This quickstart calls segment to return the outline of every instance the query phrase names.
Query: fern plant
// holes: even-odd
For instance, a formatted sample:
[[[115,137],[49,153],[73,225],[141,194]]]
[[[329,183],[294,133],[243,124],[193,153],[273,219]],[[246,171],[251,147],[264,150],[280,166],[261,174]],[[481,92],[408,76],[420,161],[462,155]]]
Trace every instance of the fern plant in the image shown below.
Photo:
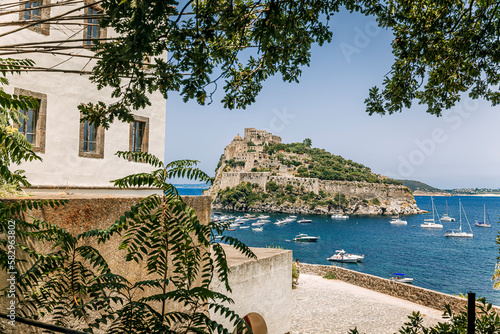
[[[117,152],[124,159],[149,163],[155,168],[152,172],[131,175],[112,182],[121,188],[151,186],[161,190],[161,194],[152,195],[143,199],[127,211],[108,228],[88,231],[75,236],[52,224],[35,220],[30,226],[34,229],[29,235],[39,241],[50,242],[53,246],[50,252],[43,254],[31,252],[36,263],[19,277],[20,295],[18,303],[23,307],[22,315],[32,318],[39,318],[46,315],[56,324],[62,326],[78,326],[88,332],[133,333],[230,333],[227,329],[210,318],[209,311],[230,319],[234,326],[244,326],[244,322],[227,305],[233,302],[229,297],[210,289],[210,285],[215,275],[223,282],[227,291],[231,291],[228,280],[229,269],[223,248],[215,240],[214,236],[221,234],[229,226],[212,223],[205,225],[201,224],[192,208],[183,202],[175,187],[168,182],[169,178],[182,177],[209,182],[210,177],[195,167],[197,162],[190,160],[176,161],[166,165],[154,156],[143,152]],[[114,273],[99,252],[99,246],[89,246],[109,243],[112,238],[121,238],[119,250],[125,250],[124,262],[137,263],[137,270],[145,271],[147,278],[134,283]],[[224,235],[221,241],[230,244],[247,256],[254,257],[250,249],[236,239]]]

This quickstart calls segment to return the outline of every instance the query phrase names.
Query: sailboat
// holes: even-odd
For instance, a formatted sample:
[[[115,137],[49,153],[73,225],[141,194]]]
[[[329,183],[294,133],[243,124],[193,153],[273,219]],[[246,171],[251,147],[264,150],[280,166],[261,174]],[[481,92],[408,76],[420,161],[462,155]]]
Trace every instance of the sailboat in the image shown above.
[[[331,216],[332,219],[349,219],[349,216],[345,215],[343,215],[340,209],[340,191],[339,193],[339,208],[337,212],[334,212]]]
[[[491,227],[491,224],[487,224],[486,216],[486,212],[485,203],[484,206],[484,218],[482,222],[478,221],[476,221],[475,226],[482,227]]]
[[[400,219],[399,213],[396,217],[395,215],[390,222],[391,224],[396,225],[407,225],[407,221],[405,220]]]
[[[446,199],[446,214],[443,214],[443,216],[440,220],[440,221],[447,222],[454,222],[455,220],[455,218],[450,217],[449,214],[449,209],[448,204]]]
[[[451,230],[446,232],[444,236],[447,237],[468,238],[473,238],[473,235],[472,230],[464,209],[463,205],[462,205],[460,200],[459,199],[459,204],[460,220],[459,218],[460,225],[459,230]],[[462,230],[462,210],[463,212],[466,220],[469,226],[470,231],[471,233],[466,232]]]
[[[431,201],[433,218],[431,219],[424,219],[424,223],[420,225],[423,228],[438,229],[442,229],[443,227],[443,225],[435,222],[435,216],[436,214],[439,220],[439,216],[435,208],[433,200],[433,198],[431,195]]]

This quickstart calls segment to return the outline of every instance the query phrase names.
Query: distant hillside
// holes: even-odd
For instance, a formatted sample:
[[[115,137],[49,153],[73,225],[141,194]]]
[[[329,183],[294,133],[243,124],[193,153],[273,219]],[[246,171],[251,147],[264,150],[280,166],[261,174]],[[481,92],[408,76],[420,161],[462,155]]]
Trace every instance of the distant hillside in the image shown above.
[[[413,192],[417,191],[433,193],[441,193],[444,191],[437,188],[431,186],[419,181],[411,180],[400,180],[402,181],[404,186],[408,187]]]

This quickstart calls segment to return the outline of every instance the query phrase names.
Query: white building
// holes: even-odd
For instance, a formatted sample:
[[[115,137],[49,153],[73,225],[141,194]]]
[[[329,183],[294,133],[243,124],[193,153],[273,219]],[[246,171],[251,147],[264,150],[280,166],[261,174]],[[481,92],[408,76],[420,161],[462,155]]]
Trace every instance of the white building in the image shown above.
[[[44,160],[25,163],[12,169],[23,169],[29,181],[34,187],[90,188],[111,187],[109,181],[129,174],[150,171],[150,165],[125,160],[114,155],[118,151],[138,150],[150,152],[163,160],[164,154],[166,101],[158,92],[150,97],[152,105],[148,108],[134,113],[135,122],[130,124],[115,121],[108,130],[96,129],[90,124],[80,122],[81,116],[77,106],[83,103],[102,101],[106,103],[114,102],[108,89],[98,90],[88,76],[70,72],[82,70],[90,72],[95,61],[91,47],[93,38],[113,37],[113,32],[100,29],[95,14],[102,10],[91,1],[59,1],[57,6],[55,0],[39,0],[35,1],[19,1],[19,5],[0,4],[0,34],[17,31],[0,37],[0,58],[30,58],[36,63],[31,71],[17,75],[9,75],[10,86],[2,87],[9,93],[19,94],[36,97],[41,102],[37,110],[25,111],[27,118],[19,129],[34,146],[37,154]],[[53,40],[53,48],[48,48],[46,43],[40,45],[40,52],[16,54],[24,44],[32,44],[26,49],[33,50],[36,46],[32,42],[41,43]],[[33,20],[53,18],[73,10],[70,20],[51,21],[34,24]],[[37,71],[37,68],[50,68],[60,72]]]

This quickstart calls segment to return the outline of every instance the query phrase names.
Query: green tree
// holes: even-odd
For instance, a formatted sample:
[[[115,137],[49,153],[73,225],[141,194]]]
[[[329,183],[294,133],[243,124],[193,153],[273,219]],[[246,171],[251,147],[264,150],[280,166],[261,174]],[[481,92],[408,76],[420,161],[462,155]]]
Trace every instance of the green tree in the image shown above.
[[[91,230],[75,236],[55,225],[37,220],[31,223],[24,220],[21,214],[28,209],[38,209],[45,205],[62,205],[62,201],[20,201],[10,205],[0,202],[0,263],[1,269],[20,272],[16,282],[17,294],[16,311],[18,315],[36,319],[47,314],[55,324],[69,327],[77,324],[89,333],[104,329],[110,333],[195,333],[229,332],[208,317],[206,310],[210,309],[229,318],[235,326],[242,323],[240,318],[222,303],[231,303],[231,298],[210,289],[211,280],[216,274],[229,292],[228,269],[224,251],[220,245],[214,242],[214,235],[221,234],[228,225],[211,223],[202,226],[193,210],[184,203],[173,185],[167,182],[170,178],[183,177],[204,182],[210,181],[210,177],[195,167],[196,162],[189,160],[175,161],[166,165],[151,154],[140,152],[117,152],[124,159],[149,163],[154,168],[152,172],[132,175],[113,181],[120,188],[151,186],[161,190],[161,194],[152,195],[143,199],[127,211],[107,229]],[[132,282],[121,276],[114,274],[95,246],[108,243],[112,237],[121,239],[119,247],[127,253],[123,261],[138,263],[148,275],[147,280]],[[27,258],[32,260],[33,265],[25,271],[22,265],[11,269],[8,254],[10,242],[8,235],[13,227],[16,236],[15,243],[18,259]],[[255,257],[249,249],[233,237],[223,236],[222,241],[233,245],[246,256]],[[34,243],[48,243],[51,248],[48,253],[41,254],[28,247]],[[174,303],[179,303],[184,308],[176,312],[168,307]],[[144,297],[136,297],[140,292],[146,292]]]

